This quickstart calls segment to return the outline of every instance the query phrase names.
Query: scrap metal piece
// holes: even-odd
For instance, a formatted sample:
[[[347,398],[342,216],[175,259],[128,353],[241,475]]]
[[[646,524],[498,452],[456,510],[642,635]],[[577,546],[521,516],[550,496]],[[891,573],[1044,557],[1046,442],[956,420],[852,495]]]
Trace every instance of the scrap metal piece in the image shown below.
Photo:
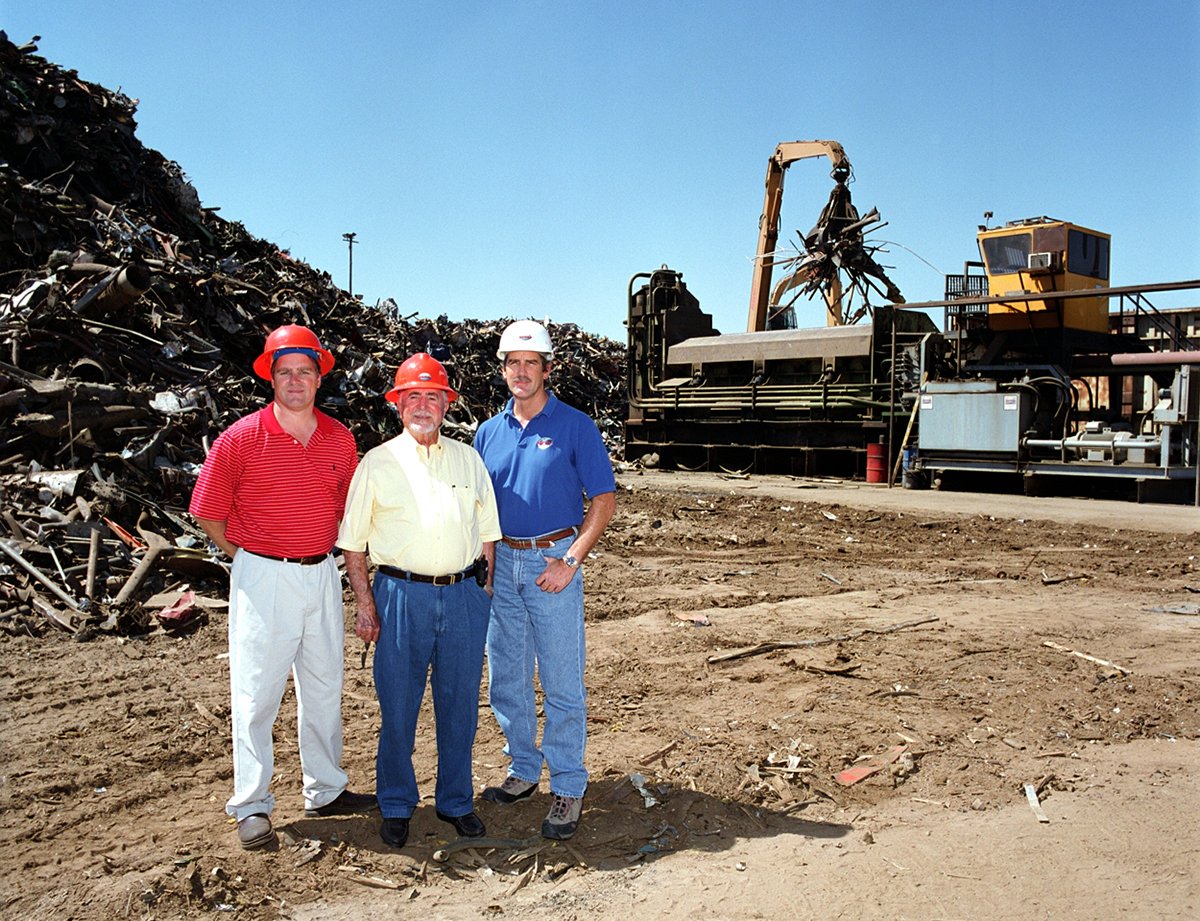
[[[850,786],[886,768],[908,750],[906,745],[898,745],[890,748],[886,751],[867,758],[858,764],[837,773],[834,779],[843,786]]]
[[[803,296],[821,295],[827,307],[827,326],[848,325],[871,313],[869,294],[874,290],[895,304],[905,301],[874,258],[880,247],[865,244],[865,233],[883,224],[876,208],[861,217],[853,204],[848,185],[854,171],[842,145],[832,140],[786,142],[779,144],[769,160],[765,182],[766,188],[751,294],[747,332],[795,328],[794,303]],[[835,186],[813,229],[801,237],[801,248],[795,257],[782,258],[776,253],[785,171],[795,161],[824,156],[831,161]],[[792,267],[789,273],[771,290],[773,266]],[[852,303],[855,292],[862,298],[858,307]],[[798,289],[786,302],[785,294]]]
[[[820,295],[826,304],[828,325],[852,325],[871,313],[870,295],[875,292],[894,304],[905,304],[905,299],[875,258],[881,247],[866,244],[866,234],[885,225],[876,207],[861,217],[853,204],[847,183],[849,163],[844,169],[834,169],[835,186],[814,227],[803,237],[797,255],[777,262],[791,269],[773,289],[769,303],[769,310],[773,316],[792,310],[799,299]],[[856,292],[860,299],[856,305],[853,296]]]
[[[39,569],[28,562],[15,546],[10,541],[0,539],[0,550],[10,557],[24,570],[44,585],[58,598],[66,604],[73,610],[79,611],[79,603],[64,591],[57,583]]]
[[[1039,801],[1038,794],[1034,784],[1030,783],[1024,783],[1023,789],[1031,809],[1039,823],[1049,823],[1050,819],[1043,810]]]
[[[164,552],[172,549],[173,545],[162,536],[149,530],[139,529],[139,533],[147,540],[147,548],[142,558],[119,592],[114,601],[114,605],[120,605],[129,600],[138,589],[154,567],[159,556]]]

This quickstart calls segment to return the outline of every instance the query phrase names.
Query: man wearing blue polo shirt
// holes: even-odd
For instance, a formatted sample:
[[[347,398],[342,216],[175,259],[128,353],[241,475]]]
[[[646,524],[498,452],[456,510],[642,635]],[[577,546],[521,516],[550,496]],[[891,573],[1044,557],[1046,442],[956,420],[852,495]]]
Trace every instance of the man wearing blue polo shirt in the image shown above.
[[[494,591],[487,642],[490,703],[506,739],[510,764],[505,781],[482,792],[483,799],[505,805],[527,798],[537,791],[544,763],[549,768],[552,804],[540,831],[545,838],[569,839],[578,827],[589,775],[584,766],[586,722],[584,610],[582,564],[602,534],[615,510],[615,483],[611,462],[597,427],[587,415],[563,403],[545,389],[554,352],[549,334],[540,323],[525,319],[511,324],[501,336],[498,354],[511,398],[503,412],[480,425],[474,442],[493,480],[503,536],[496,546]],[[533,678],[535,664],[544,699],[545,724],[540,749]]]

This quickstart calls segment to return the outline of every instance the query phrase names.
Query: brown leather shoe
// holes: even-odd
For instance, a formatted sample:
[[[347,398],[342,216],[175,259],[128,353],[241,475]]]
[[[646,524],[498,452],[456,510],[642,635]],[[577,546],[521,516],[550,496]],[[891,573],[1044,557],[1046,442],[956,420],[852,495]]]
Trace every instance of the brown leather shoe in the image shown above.
[[[244,850],[253,850],[261,848],[275,842],[275,834],[268,816],[260,813],[250,815],[238,822],[237,831],[240,844]]]

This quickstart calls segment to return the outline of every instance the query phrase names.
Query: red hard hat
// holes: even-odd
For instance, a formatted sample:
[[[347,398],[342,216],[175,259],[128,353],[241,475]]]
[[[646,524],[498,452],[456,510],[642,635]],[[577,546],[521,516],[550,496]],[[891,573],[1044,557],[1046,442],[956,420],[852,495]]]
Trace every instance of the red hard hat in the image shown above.
[[[409,390],[441,390],[447,392],[449,401],[454,402],[459,395],[450,387],[446,370],[441,363],[428,354],[423,352],[414,354],[398,367],[395,377],[395,386],[384,395],[386,399],[393,402],[398,402],[400,393]]]
[[[315,334],[306,327],[295,325],[285,325],[274,330],[267,336],[263,353],[254,361],[253,370],[261,378],[271,381],[271,371],[275,360],[282,354],[300,353],[307,354],[318,363],[320,374],[324,375],[332,369],[335,363],[333,355],[323,347]]]

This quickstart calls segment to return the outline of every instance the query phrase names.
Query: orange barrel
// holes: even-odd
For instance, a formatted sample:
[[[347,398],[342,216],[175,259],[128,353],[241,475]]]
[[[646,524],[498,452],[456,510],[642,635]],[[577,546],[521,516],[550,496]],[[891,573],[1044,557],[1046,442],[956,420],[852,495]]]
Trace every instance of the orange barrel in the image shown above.
[[[868,443],[866,450],[866,483],[886,483],[886,458],[885,445],[881,443]]]

